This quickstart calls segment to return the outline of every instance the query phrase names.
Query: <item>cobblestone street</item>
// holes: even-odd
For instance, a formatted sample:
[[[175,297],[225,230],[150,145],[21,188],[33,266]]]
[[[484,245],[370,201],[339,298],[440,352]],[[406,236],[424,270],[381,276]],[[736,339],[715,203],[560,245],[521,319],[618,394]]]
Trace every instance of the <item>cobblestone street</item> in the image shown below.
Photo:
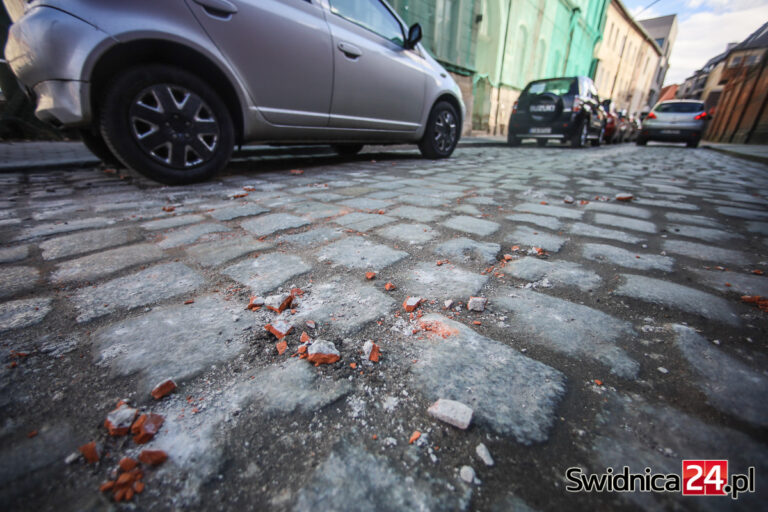
[[[354,159],[340,159],[321,149],[264,150],[236,160],[218,180],[187,187],[164,187],[127,171],[95,168],[0,173],[0,419],[0,504],[4,510],[107,510],[114,504],[98,487],[115,478],[118,462],[148,449],[166,451],[169,460],[156,468],[142,464],[144,491],[133,498],[139,510],[607,510],[611,509],[768,510],[768,302],[768,251],[768,167],[704,149],[625,145],[585,149],[466,145],[445,161],[419,159],[416,149],[371,147]],[[728,459],[732,474],[756,467],[757,489],[738,498],[684,497],[677,493],[566,493],[565,469],[575,466],[596,474],[629,465],[633,472],[680,473],[682,459]],[[161,415],[165,420],[147,444],[109,433],[104,421],[121,399],[141,413]],[[472,409],[471,425],[464,431],[427,412],[438,398],[458,401]],[[89,465],[77,448],[94,441],[100,461]],[[159,400],[152,389],[171,378],[178,388]],[[275,336],[290,329],[282,345]]]

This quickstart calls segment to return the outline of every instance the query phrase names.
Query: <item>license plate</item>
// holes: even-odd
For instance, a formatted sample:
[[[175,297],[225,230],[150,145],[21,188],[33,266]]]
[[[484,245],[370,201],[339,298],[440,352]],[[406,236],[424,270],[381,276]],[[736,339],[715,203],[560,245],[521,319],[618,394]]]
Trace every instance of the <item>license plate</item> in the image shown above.
[[[531,105],[530,107],[530,111],[533,112],[554,112],[555,110],[555,105],[553,104],[544,104],[542,105]]]
[[[678,135],[681,133],[680,130],[662,130],[661,132],[662,134],[671,135]]]
[[[542,128],[531,128],[530,131],[531,134],[549,134],[553,131],[551,127],[544,127]]]

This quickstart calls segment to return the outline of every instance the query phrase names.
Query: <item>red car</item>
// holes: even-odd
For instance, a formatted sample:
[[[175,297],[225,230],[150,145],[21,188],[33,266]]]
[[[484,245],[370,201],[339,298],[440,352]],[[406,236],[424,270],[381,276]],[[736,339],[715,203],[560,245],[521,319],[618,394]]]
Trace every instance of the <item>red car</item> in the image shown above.
[[[620,141],[621,129],[620,129],[622,122],[617,111],[615,103],[613,100],[608,99],[603,100],[602,105],[606,115],[605,130],[604,138],[607,143],[615,143]]]

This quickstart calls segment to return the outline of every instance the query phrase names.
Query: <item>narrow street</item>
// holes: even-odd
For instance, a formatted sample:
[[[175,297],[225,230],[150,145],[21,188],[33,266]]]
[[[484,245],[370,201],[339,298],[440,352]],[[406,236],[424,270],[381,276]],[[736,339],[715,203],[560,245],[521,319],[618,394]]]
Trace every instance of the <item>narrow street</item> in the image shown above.
[[[118,461],[147,449],[166,451],[169,460],[156,468],[142,464],[144,491],[134,498],[138,510],[634,510],[639,509],[768,510],[768,486],[758,479],[756,492],[731,497],[683,497],[678,493],[568,493],[565,473],[572,466],[600,475],[608,468],[680,474],[682,459],[728,459],[730,473],[768,474],[768,310],[751,297],[768,295],[768,167],[711,151],[680,146],[627,144],[577,150],[564,146],[463,146],[447,161],[422,160],[414,148],[369,147],[355,159],[341,159],[320,148],[268,149],[240,155],[217,180],[186,187],[163,187],[129,171],[96,168],[0,173],[0,502],[5,510],[107,510],[114,505],[98,487],[115,478]],[[122,400],[141,413],[162,415],[164,422],[147,444],[109,433],[104,421]],[[427,410],[438,399],[458,400],[474,411],[466,431],[433,417]],[[340,360],[316,366],[303,358],[308,338],[310,361],[323,340],[334,344]],[[152,397],[152,389],[171,378],[178,388],[159,400]],[[100,461],[89,465],[77,448],[95,443]],[[469,297],[488,298],[482,311],[468,310]],[[288,333],[282,348],[267,327]],[[409,296],[423,299],[411,312],[403,307]],[[368,356],[371,340],[381,352],[377,362]],[[494,461],[482,461],[483,444]]]

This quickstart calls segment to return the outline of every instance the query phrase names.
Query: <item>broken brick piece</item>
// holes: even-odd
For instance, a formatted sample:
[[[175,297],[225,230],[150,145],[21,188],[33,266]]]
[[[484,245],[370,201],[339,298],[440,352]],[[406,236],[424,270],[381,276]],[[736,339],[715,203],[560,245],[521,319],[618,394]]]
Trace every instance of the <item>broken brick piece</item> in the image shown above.
[[[79,450],[83,455],[87,463],[94,463],[98,462],[100,458],[100,454],[95,442],[93,441],[79,447]]]
[[[355,369],[357,368],[357,363],[353,362],[349,364],[350,368]]]
[[[271,333],[279,339],[283,338],[293,330],[293,326],[282,320],[278,320],[272,324],[265,325],[265,329]]]
[[[409,444],[412,444],[421,437],[421,433],[418,431],[414,431],[412,435],[410,436],[409,440]]]
[[[152,397],[158,400],[169,394],[174,391],[177,387],[176,383],[172,379],[168,379],[155,386],[155,388],[151,392]]]
[[[316,328],[316,324],[315,322],[311,320],[307,320],[305,323],[306,326],[311,329],[315,329]]]
[[[290,174],[296,175],[300,175],[304,173],[304,170],[296,169],[292,169],[291,171],[290,169]]]
[[[28,438],[32,438],[38,435],[38,430],[32,430],[34,431],[30,431],[27,435]]]
[[[234,199],[237,199],[246,197],[250,194],[246,193],[237,193],[239,194],[235,194],[231,197]]]
[[[512,255],[508,254],[504,254],[503,258],[504,258],[505,261],[509,261],[513,259],[514,257]]]
[[[376,277],[376,273],[371,271],[367,272],[366,272],[365,276],[367,280],[371,280],[375,278]]]
[[[131,407],[127,404],[123,402],[119,402],[118,407],[109,413],[106,418],[104,424],[111,436],[123,436],[128,434],[131,427],[138,412],[137,409]]]
[[[741,298],[742,302],[747,303],[752,303],[756,304],[759,303],[762,298],[761,296],[748,296],[744,295],[746,296],[741,296]]]
[[[384,287],[386,291],[391,291],[396,289],[395,284],[394,286],[391,282],[387,282]]]
[[[130,432],[135,435],[140,433],[139,432],[141,431],[141,427],[146,420],[147,419],[147,415],[146,414],[142,414],[133,424],[130,429]]]
[[[301,335],[300,340],[301,343],[306,343],[310,341],[310,338],[308,334],[304,331]]]
[[[412,312],[418,308],[421,303],[423,299],[419,297],[409,297],[404,301],[403,306],[406,312]]]
[[[100,492],[106,492],[113,489],[115,485],[115,481],[110,480],[101,484],[99,488]]]
[[[127,472],[121,474],[118,478],[115,485],[118,486],[123,486],[132,483],[134,479],[132,474]]]
[[[136,494],[140,494],[143,492],[145,484],[142,482],[136,481],[138,482],[134,482],[133,487],[134,490]]]
[[[616,194],[615,199],[619,201],[622,201],[627,202],[631,201],[634,197],[632,194],[626,193],[618,193],[620,194]]]
[[[380,357],[380,349],[378,345],[369,340],[365,343],[364,348],[364,353],[366,357],[369,360],[373,362],[378,362]]]
[[[175,211],[175,207],[171,206],[164,206],[162,209],[162,211],[170,213]]]
[[[281,342],[276,343],[276,349],[279,355],[283,355],[286,352],[287,348],[287,343],[285,340],[279,341]]]
[[[251,296],[249,302],[249,303],[246,308],[247,309],[252,311],[256,311],[260,309],[264,304],[265,303],[264,299],[256,296]]]
[[[752,273],[758,275],[764,275],[764,271],[757,269],[753,270],[752,269]]]
[[[134,442],[138,444],[144,444],[150,441],[159,430],[164,422],[164,417],[157,414],[149,413],[139,429],[139,433],[134,436]]]
[[[128,472],[134,469],[139,464],[135,459],[128,457],[124,457],[119,461],[119,466],[122,471]]]
[[[467,304],[467,309],[471,311],[480,312],[484,312],[488,299],[484,297],[477,297],[471,296]]]
[[[599,379],[594,379],[594,383],[598,386],[602,386],[603,384],[603,382]]]
[[[318,340],[310,346],[307,351],[308,355],[308,361],[315,364],[315,366],[319,366],[321,364],[332,364],[340,360],[340,354],[332,342],[323,340]]]
[[[157,466],[163,463],[167,460],[168,456],[166,452],[161,450],[142,450],[138,457],[141,462],[148,465],[153,466]]]

